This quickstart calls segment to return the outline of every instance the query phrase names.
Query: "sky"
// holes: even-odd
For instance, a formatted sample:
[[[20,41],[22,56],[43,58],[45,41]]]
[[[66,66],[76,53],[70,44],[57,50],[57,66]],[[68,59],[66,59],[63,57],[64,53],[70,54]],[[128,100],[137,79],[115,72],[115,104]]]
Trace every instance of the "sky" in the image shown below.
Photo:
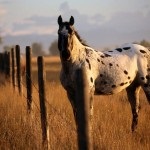
[[[145,39],[150,41],[150,4],[149,0],[128,0],[124,1],[120,0],[87,0],[83,1],[79,0],[63,0],[65,1],[57,0],[52,1],[48,0],[0,0],[0,34],[3,38],[3,45],[11,45],[20,44],[23,48],[28,45],[30,46],[33,42],[41,42],[46,50],[50,46],[51,42],[57,39],[57,29],[58,31],[57,19],[59,15],[62,15],[63,20],[68,21],[71,15],[75,18],[75,22],[74,26],[81,36],[87,43],[95,48],[101,48],[110,47],[130,42],[140,41]]]

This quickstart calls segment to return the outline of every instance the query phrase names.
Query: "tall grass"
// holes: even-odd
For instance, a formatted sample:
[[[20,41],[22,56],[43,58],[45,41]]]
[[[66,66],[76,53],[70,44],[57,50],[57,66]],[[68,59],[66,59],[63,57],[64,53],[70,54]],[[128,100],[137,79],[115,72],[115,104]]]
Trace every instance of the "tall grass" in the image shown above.
[[[137,132],[132,133],[130,128],[132,119],[130,106],[127,100],[125,92],[120,93],[116,95],[110,96],[95,96],[94,104],[93,133],[94,149],[111,150],[135,150],[150,150],[150,111],[149,106],[144,95],[142,90],[140,94],[141,102],[141,108],[139,116],[139,122]],[[27,114],[25,92],[26,92],[24,87],[24,94],[22,97],[18,95],[18,92],[13,90],[9,83],[3,82],[2,83],[3,79],[2,79],[0,87],[0,149],[24,149],[31,150],[29,149],[41,150],[42,148],[41,126],[40,121],[40,115],[38,95],[37,86],[36,80],[35,80],[33,90],[33,104],[32,115]],[[71,106],[67,98],[66,94],[64,90],[60,84],[58,79],[58,72],[60,68],[59,62],[52,61],[48,60],[46,64],[47,72],[47,85],[46,89],[47,97],[48,114],[50,131],[50,141],[51,149],[54,150],[59,149],[64,150],[77,149],[76,129],[72,111]],[[33,63],[33,68],[35,68],[33,74],[33,78],[35,79],[36,69],[35,61]],[[53,74],[53,67],[57,75]]]

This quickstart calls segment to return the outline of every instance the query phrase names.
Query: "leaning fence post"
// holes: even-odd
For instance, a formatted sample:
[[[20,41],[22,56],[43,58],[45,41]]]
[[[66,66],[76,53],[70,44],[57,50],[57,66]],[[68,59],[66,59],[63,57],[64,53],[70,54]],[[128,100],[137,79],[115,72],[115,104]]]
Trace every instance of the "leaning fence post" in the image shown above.
[[[16,80],[15,75],[16,74],[15,69],[15,57],[14,48],[12,48],[11,51],[11,63],[12,67],[10,68],[12,68],[11,72],[12,80],[12,85],[15,91]]]
[[[43,142],[43,146],[45,149],[49,149],[49,130],[47,116],[47,110],[45,102],[46,103],[45,85],[46,75],[44,68],[45,68],[44,64],[44,60],[42,56],[39,56],[37,60],[38,64],[38,77],[39,93],[40,106],[41,114],[41,124],[42,132]]]
[[[21,65],[20,52],[20,46],[18,45],[16,45],[16,58],[17,72],[17,84],[20,96],[21,94],[22,96],[22,82],[21,69]]]
[[[31,48],[28,46],[26,46],[26,81],[27,95],[27,107],[28,113],[30,113],[32,108],[32,77],[31,70],[32,72],[31,63]]]
[[[78,69],[76,73],[77,77],[76,80],[76,84],[77,88],[76,95],[77,113],[77,122],[78,146],[79,150],[91,150],[92,148],[92,143],[90,129],[90,121],[89,114],[90,116],[89,109],[90,109],[89,104],[89,95],[87,82],[87,78],[84,69]]]

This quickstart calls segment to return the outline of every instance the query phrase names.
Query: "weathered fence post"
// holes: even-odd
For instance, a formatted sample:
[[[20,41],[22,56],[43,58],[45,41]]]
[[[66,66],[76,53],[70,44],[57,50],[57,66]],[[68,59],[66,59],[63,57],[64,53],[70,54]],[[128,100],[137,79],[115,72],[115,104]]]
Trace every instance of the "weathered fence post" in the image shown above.
[[[15,73],[16,75],[15,66],[15,57],[14,48],[12,48],[11,51],[11,59],[12,63],[11,61],[12,68],[11,66],[12,70],[11,69],[12,73],[11,71],[12,80],[12,85],[14,90],[15,90],[16,82]]]
[[[21,65],[20,52],[20,46],[18,45],[16,45],[16,58],[17,72],[17,82],[19,94],[22,95],[22,82],[21,69]]]
[[[0,53],[0,72],[3,73],[4,73],[4,53]]]
[[[27,107],[28,113],[31,113],[32,105],[32,77],[31,70],[32,72],[31,63],[31,49],[28,45],[26,48],[26,81],[27,95]]]
[[[10,52],[5,52],[5,76],[9,83],[11,83],[11,77],[10,79],[11,73],[11,62],[10,57],[11,59],[10,54]]]
[[[43,57],[41,56],[39,56],[37,60],[38,64],[38,77],[39,93],[40,106],[41,114],[41,123],[42,131],[43,143],[44,149],[49,149],[49,129],[47,117],[47,110],[45,102],[46,102],[45,86],[46,74],[44,68],[45,68],[44,63]]]
[[[2,57],[3,57],[1,52],[0,55],[0,73],[2,73]]]
[[[87,78],[84,69],[78,69],[76,73],[77,77],[76,82],[77,82],[76,86],[77,86],[76,96],[77,112],[77,122],[78,146],[79,150],[89,150],[93,149],[92,144],[90,129],[90,117],[89,108],[90,110],[89,104],[90,102],[88,89],[87,82]]]

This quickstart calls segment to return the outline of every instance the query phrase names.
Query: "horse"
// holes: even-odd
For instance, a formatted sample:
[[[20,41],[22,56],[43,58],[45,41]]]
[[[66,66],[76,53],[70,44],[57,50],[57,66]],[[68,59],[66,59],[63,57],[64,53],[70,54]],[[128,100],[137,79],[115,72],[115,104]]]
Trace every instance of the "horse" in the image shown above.
[[[71,16],[69,22],[64,22],[60,14],[57,21],[59,27],[58,30],[58,47],[60,55],[61,64],[62,66],[60,74],[60,81],[67,93],[68,98],[72,106],[75,119],[76,120],[77,109],[76,98],[76,92],[78,87],[76,85],[76,71],[80,68],[84,68],[87,79],[88,91],[89,97],[90,113],[91,118],[93,114],[93,99],[94,95],[106,95],[115,94],[120,92],[125,89],[126,89],[128,100],[130,104],[132,112],[132,119],[131,130],[134,131],[136,130],[138,122],[138,115],[140,106],[139,99],[139,93],[141,88],[142,88],[150,105],[150,52],[147,48],[137,44],[128,43],[121,46],[112,50],[103,51],[99,51],[87,45],[80,37],[80,36],[74,27],[74,18],[75,17]]]

